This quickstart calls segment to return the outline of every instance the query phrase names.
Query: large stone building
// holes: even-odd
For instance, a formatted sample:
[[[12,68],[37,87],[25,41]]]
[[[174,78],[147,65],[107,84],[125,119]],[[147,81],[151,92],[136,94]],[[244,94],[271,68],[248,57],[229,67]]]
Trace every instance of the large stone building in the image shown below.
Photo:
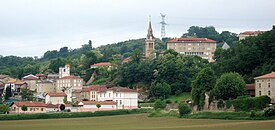
[[[246,31],[239,34],[239,40],[242,40],[246,38],[247,37],[254,36],[258,36],[258,35],[263,33],[265,31]]]
[[[68,76],[64,77],[57,79],[56,86],[57,84],[57,92],[65,92],[67,95],[67,100],[71,102],[72,100],[72,95],[73,91],[78,90],[82,90],[83,84],[83,79],[78,76]]]
[[[175,38],[177,39],[173,39],[169,41],[168,41],[167,45],[167,49],[172,49],[181,54],[188,55],[197,55],[203,58],[203,59],[207,59],[209,62],[213,62],[214,61],[213,59],[214,53],[216,49],[216,41],[206,38]]]
[[[39,77],[35,76],[31,74],[23,77],[23,81],[27,83],[27,85],[28,89],[35,92],[37,88],[37,81],[40,81]]]
[[[37,81],[37,86],[36,95],[45,96],[47,93],[52,92],[56,92],[56,83],[52,81],[46,80],[40,80],[42,81]]]
[[[66,64],[65,67],[60,67],[59,70],[59,78],[66,77],[66,76],[70,76],[70,65],[68,64]]]
[[[272,73],[267,74],[254,78],[255,79],[255,83],[256,87],[255,88],[255,93],[256,97],[259,96],[266,95],[270,97],[271,99],[271,103],[275,103],[275,72],[270,72]]]
[[[149,25],[147,35],[145,42],[145,49],[144,47],[145,58],[155,58],[155,49],[154,47],[155,39],[153,35],[153,31],[152,29],[151,22],[150,20]]]

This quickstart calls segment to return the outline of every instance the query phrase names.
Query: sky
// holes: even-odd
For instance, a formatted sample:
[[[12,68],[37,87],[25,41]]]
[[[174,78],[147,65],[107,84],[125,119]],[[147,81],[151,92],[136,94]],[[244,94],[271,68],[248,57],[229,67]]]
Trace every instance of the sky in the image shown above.
[[[5,56],[11,55],[20,56],[36,56],[41,57],[47,50],[58,50],[62,47],[66,46],[72,49],[81,47],[81,45],[85,44],[91,39],[94,47],[124,41],[131,39],[137,39],[146,37],[149,19],[152,21],[153,32],[155,37],[160,37],[161,27],[160,23],[161,19],[160,12],[167,15],[165,21],[167,22],[166,33],[166,37],[179,37],[188,30],[189,26],[214,26],[217,31],[230,31],[236,33],[253,30],[270,30],[275,23],[275,0],[0,0],[0,55]]]

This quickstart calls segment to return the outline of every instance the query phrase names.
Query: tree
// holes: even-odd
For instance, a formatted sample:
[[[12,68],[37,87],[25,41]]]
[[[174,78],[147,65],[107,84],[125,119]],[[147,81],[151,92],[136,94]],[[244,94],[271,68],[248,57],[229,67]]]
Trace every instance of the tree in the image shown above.
[[[49,69],[53,70],[56,74],[57,73],[59,72],[59,67],[64,66],[65,65],[65,61],[63,59],[59,58],[58,59],[52,60],[51,61],[49,67]]]
[[[92,50],[92,41],[90,39],[88,43],[90,47]]]
[[[10,110],[10,107],[8,105],[0,104],[0,112],[1,110],[4,114],[8,114]]]
[[[20,93],[19,93],[21,96],[23,101],[32,101],[33,99],[33,92],[26,88],[22,88]]]
[[[166,107],[166,103],[163,101],[159,99],[157,100],[156,100],[154,104],[154,108],[155,110],[160,109],[164,109]]]
[[[205,92],[209,92],[210,91],[214,88],[216,81],[215,75],[213,70],[209,67],[202,69],[195,78],[192,82],[192,89],[191,94],[192,92],[192,98],[194,105],[198,105],[198,107],[200,110],[203,106],[205,102]]]
[[[25,110],[26,112],[28,108],[27,107],[27,106],[23,105],[21,108],[21,110],[25,112]]]
[[[5,100],[7,100],[12,96],[11,87],[12,86],[7,86],[6,89],[5,96]]]
[[[169,96],[171,92],[171,88],[169,84],[165,83],[157,83],[152,85],[150,90],[151,96],[152,97],[159,99],[164,99],[168,97],[169,97]]]
[[[63,104],[60,105],[60,110],[63,111],[65,110],[65,105]]]
[[[98,109],[98,111],[101,106],[101,104],[96,104],[96,106]]]
[[[243,95],[245,88],[245,83],[242,77],[237,73],[229,72],[231,73],[226,73],[221,76],[217,81],[213,90],[212,94],[215,96],[219,99],[227,100],[231,98],[232,99],[234,99],[238,96]]]

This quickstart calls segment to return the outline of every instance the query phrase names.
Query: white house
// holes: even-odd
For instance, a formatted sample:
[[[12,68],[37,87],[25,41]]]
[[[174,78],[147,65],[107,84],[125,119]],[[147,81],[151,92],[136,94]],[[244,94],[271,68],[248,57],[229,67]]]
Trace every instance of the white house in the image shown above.
[[[67,95],[63,92],[51,92],[47,94],[45,99],[45,103],[48,104],[55,104],[53,105],[60,104],[64,104],[64,99]]]
[[[112,101],[116,102],[117,109],[133,109],[138,107],[138,92],[135,90],[127,88],[121,87],[117,87],[109,88],[109,90],[106,86],[94,85],[82,91],[82,95],[83,99],[86,99],[94,101]]]
[[[77,110],[82,112],[86,111],[90,111],[103,110],[116,110],[117,108],[117,103],[113,101],[82,101],[77,105],[82,106],[82,107]],[[97,104],[100,104],[100,106],[98,109]]]

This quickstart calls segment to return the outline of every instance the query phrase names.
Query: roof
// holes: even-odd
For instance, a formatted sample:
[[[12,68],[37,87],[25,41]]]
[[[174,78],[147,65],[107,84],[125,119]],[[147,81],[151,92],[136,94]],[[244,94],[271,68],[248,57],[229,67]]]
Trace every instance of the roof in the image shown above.
[[[175,38],[177,39],[173,39],[167,42],[170,43],[195,43],[199,42],[208,43],[216,43],[216,41],[206,38]]]
[[[93,85],[87,88],[82,89],[82,92],[97,91],[102,92],[106,92],[107,91],[107,87],[103,85]]]
[[[39,78],[38,77],[31,74],[31,75],[24,76],[23,79],[24,80],[39,80]]]
[[[13,83],[14,83],[18,80],[16,79],[11,78],[11,79],[8,80],[6,84]]]
[[[230,48],[230,47],[225,41],[222,47],[222,49],[226,49],[225,50]]]
[[[78,76],[66,76],[64,77],[58,79],[82,79]]]
[[[21,80],[18,80],[14,83],[20,85],[26,84],[27,83]]]
[[[131,57],[128,57],[122,60],[124,61],[121,62],[125,63],[129,62],[131,59]]]
[[[8,78],[10,76],[8,75],[0,75],[0,79]]]
[[[83,101],[81,102],[85,105],[94,105],[98,104],[105,105],[116,105],[117,103],[113,101]]]
[[[260,76],[255,78],[256,79],[262,79],[271,78],[275,78],[275,72],[271,72],[271,73]]]
[[[136,92],[138,91],[133,89],[122,87],[114,87],[107,90],[113,90],[115,92]]]
[[[246,90],[255,90],[255,84],[246,84],[245,87]]]
[[[47,105],[43,102],[34,102],[30,101],[32,102],[13,102],[11,105],[15,104],[16,106],[21,107],[24,105],[28,107],[46,107]]]
[[[63,97],[67,96],[66,93],[62,92],[51,92],[46,95],[48,95],[52,97]]]
[[[147,33],[147,37],[145,38],[150,39],[152,39],[150,38],[154,39],[152,27],[151,22],[150,20],[148,29]]]
[[[56,105],[52,104],[46,104],[46,108],[59,108],[59,105],[57,103]]]
[[[261,31],[257,30],[259,31],[246,31],[239,34],[241,35],[257,35],[265,32],[266,31]]]
[[[99,63],[94,64],[91,66],[98,66],[96,67],[103,66],[111,66],[111,63],[109,62],[101,62]]]

